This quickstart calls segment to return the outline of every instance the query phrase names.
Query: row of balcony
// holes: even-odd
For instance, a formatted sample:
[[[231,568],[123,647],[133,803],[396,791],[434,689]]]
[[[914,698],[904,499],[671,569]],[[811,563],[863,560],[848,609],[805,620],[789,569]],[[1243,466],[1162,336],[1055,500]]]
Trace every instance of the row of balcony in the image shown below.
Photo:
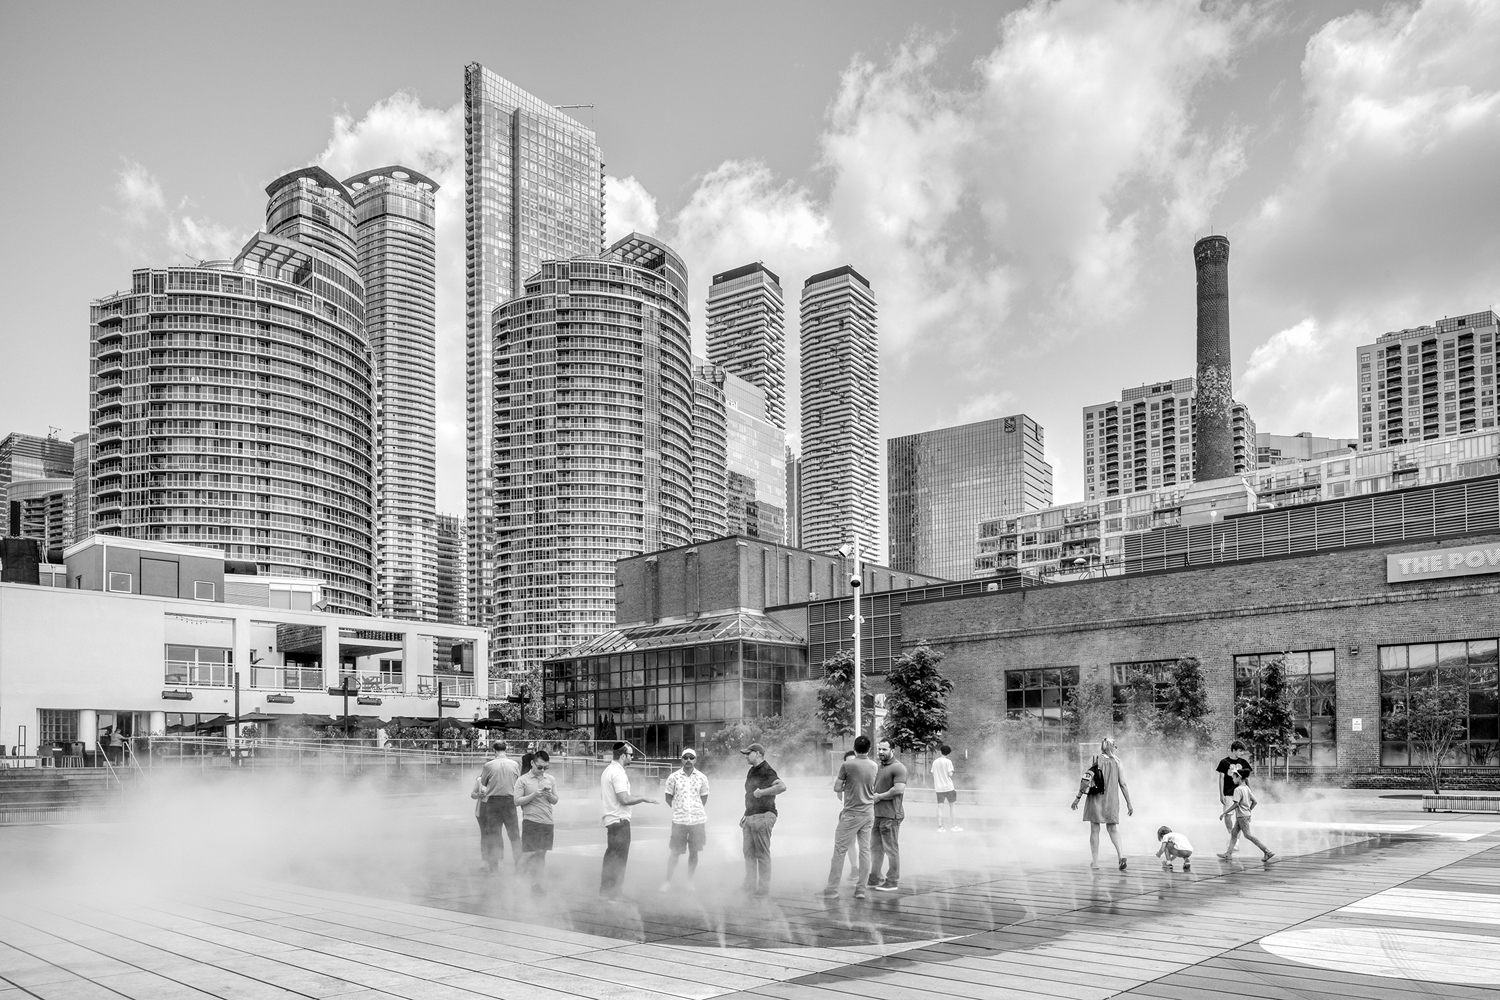
[[[360,695],[405,696],[421,698],[438,697],[440,685],[442,697],[504,699],[510,692],[508,679],[489,678],[486,695],[479,695],[475,676],[466,674],[439,674],[407,675],[402,673],[379,672],[366,674],[350,674],[349,692]],[[241,673],[251,690],[326,692],[342,686],[343,675],[327,682],[322,668],[291,666],[252,666]],[[233,688],[236,670],[234,665],[169,659],[165,661],[164,683],[171,686]]]

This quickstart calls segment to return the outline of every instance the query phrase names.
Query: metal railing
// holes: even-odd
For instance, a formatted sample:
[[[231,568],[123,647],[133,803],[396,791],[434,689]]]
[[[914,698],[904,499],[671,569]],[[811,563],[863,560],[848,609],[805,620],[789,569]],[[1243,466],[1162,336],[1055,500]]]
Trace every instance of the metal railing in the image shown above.
[[[233,666],[229,664],[204,663],[168,659],[165,663],[165,683],[169,685],[192,686],[228,687],[233,685]]]
[[[250,671],[250,688],[255,689],[298,690],[318,690],[324,687],[324,674],[322,668],[309,668],[293,666],[251,666]]]
[[[437,685],[442,684],[442,697],[476,697],[476,678],[470,674],[445,674],[440,673],[429,675],[416,675],[416,693],[423,697],[437,697]]]

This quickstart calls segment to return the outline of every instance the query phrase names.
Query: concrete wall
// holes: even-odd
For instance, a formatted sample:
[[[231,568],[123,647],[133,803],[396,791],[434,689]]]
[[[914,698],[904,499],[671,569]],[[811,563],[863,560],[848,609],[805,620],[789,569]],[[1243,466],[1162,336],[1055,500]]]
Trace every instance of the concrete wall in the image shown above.
[[[109,589],[108,573],[124,573],[130,576],[130,594],[142,594],[142,558],[159,563],[175,563],[177,568],[177,597],[188,600],[194,600],[196,583],[202,581],[213,585],[213,602],[224,602],[225,589],[222,553],[207,550],[203,556],[183,554],[170,551],[155,551],[127,545],[110,545],[106,539],[102,544],[90,546],[66,558],[69,586],[77,589],[105,591]]]
[[[1495,637],[1500,631],[1500,574],[1387,585],[1386,554],[1427,549],[1420,541],[1395,544],[1165,573],[1056,585],[903,606],[903,646],[908,649],[923,639],[947,655],[941,670],[957,685],[950,701],[951,743],[962,746],[985,719],[1004,716],[1004,671],[1035,666],[1079,666],[1081,683],[1108,683],[1110,663],[1191,656],[1201,659],[1218,737],[1227,742],[1233,726],[1233,656],[1243,654],[1332,648],[1335,652],[1337,757],[1340,773],[1350,775],[1379,773],[1379,645]],[[1500,543],[1500,535],[1482,535],[1467,539],[1442,539],[1442,545]],[[1353,719],[1363,720],[1360,732],[1353,731]]]

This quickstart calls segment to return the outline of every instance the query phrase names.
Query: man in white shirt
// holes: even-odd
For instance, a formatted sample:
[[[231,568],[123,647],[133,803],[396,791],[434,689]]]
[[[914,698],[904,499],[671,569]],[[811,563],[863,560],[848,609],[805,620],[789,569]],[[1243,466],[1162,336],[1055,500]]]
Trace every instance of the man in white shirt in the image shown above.
[[[706,841],[706,806],[709,795],[709,783],[706,775],[696,769],[696,750],[686,747],[682,752],[680,769],[668,776],[664,785],[664,800],[673,812],[666,877],[659,891],[665,893],[671,890],[674,873],[683,852],[688,852],[688,889],[694,889],[693,880],[700,852]]]
[[[950,745],[942,744],[939,748],[941,756],[933,760],[930,766],[937,803],[938,833],[945,833],[950,829],[959,833],[963,829],[956,824],[956,790],[953,779],[954,766],[950,756],[952,751]],[[948,814],[948,824],[944,825],[943,810],[946,803]]]
[[[601,794],[602,820],[607,832],[607,845],[602,865],[600,894],[605,900],[611,902],[622,902],[621,889],[631,841],[631,806],[643,803],[655,803],[655,799],[632,795],[626,770],[633,757],[629,744],[617,741],[612,748],[613,762],[606,767],[601,776]]]

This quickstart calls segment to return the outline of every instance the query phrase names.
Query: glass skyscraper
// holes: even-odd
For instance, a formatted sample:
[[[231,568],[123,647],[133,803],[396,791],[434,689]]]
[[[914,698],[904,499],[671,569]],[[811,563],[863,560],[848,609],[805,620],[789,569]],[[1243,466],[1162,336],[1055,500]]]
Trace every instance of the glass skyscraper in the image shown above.
[[[767,418],[764,394],[759,388],[732,374],[726,376],[728,501],[727,533],[757,537],[780,543],[786,540],[786,450],[784,430]]]
[[[465,625],[467,609],[466,593],[467,579],[466,566],[467,548],[464,518],[459,515],[438,514],[437,519],[437,554],[435,572],[437,588],[436,621]]]
[[[439,185],[421,174],[399,165],[363,172],[345,181],[355,206],[358,259],[366,291],[365,327],[372,353],[376,387],[375,444],[376,470],[376,612],[384,617],[433,621],[437,615],[436,374],[435,298],[436,281],[435,194]]]
[[[728,376],[723,369],[695,358],[693,366],[692,465],[693,541],[703,541],[722,537],[726,534],[727,442],[727,420],[724,384]]]
[[[765,418],[779,428],[785,428],[785,362],[784,299],[778,276],[761,263],[755,262],[714,275],[706,302],[706,335],[709,360],[761,390],[764,396]]]
[[[475,62],[465,68],[466,290],[467,367],[467,492],[470,624],[491,625],[496,619],[496,485],[493,464],[497,436],[494,375],[496,359],[492,338],[492,310],[517,295],[545,261],[598,255],[603,248],[604,219],[603,164],[593,131]]]
[[[879,352],[876,302],[868,281],[853,268],[847,265],[808,277],[802,290],[800,311],[802,463],[800,544],[804,549],[831,553],[858,534],[864,559],[879,563]]]
[[[320,167],[289,172],[268,186],[267,229],[251,237],[234,260],[134,271],[131,288],[91,304],[91,419],[90,506],[94,532],[218,548],[230,559],[254,562],[266,574],[320,578],[332,609],[361,614],[373,613],[373,376],[364,325],[364,290],[357,261],[354,204],[346,188]]]
[[[888,448],[889,565],[894,569],[931,575],[954,581],[973,578],[978,526],[981,521],[1052,505],[1052,467],[1044,459],[1043,428],[1029,416],[1016,415],[889,439]]]
[[[495,519],[494,662],[500,672],[521,673],[613,626],[615,560],[691,542],[693,527],[693,393],[686,269],[677,254],[654,238],[631,234],[600,256],[548,262],[524,285],[524,294],[502,305],[494,314]]]
[[[0,491],[15,480],[51,478],[63,478],[71,475],[74,467],[75,443],[50,436],[42,437],[17,432],[6,435],[0,442]]]

